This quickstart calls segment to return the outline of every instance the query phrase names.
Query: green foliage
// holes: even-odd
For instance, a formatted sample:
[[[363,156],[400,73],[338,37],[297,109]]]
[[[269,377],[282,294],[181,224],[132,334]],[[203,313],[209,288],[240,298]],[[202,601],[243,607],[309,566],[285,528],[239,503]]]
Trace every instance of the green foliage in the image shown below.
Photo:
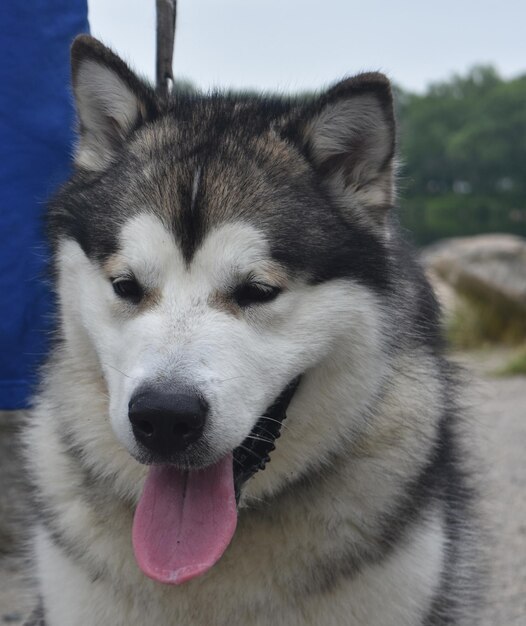
[[[526,375],[526,348],[522,352],[517,355],[506,365],[496,373],[501,376],[507,376]]]
[[[439,194],[415,195],[402,191],[401,208],[402,224],[414,234],[417,243],[424,245],[442,238],[473,235],[496,232],[506,232],[526,236],[526,193],[524,197],[517,193],[507,195],[499,194],[477,194],[461,195],[449,192]]]
[[[448,324],[446,331],[449,342],[457,349],[472,349],[494,344],[518,345],[526,340],[526,319],[523,309],[518,307],[511,302],[484,297],[479,294],[464,292],[458,294],[459,300]]]
[[[432,85],[424,95],[410,94],[396,88],[398,116],[400,121],[400,150],[402,159],[401,182],[401,222],[413,232],[417,243],[424,244],[442,237],[500,231],[526,236],[526,75],[506,82],[490,67],[476,67],[465,76],[455,76],[450,81]]]

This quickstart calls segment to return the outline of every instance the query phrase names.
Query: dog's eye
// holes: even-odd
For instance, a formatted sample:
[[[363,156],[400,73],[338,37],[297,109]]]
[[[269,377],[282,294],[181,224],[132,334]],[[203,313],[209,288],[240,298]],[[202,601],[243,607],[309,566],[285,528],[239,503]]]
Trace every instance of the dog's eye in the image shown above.
[[[124,299],[134,304],[136,304],[140,302],[143,296],[143,291],[139,283],[133,278],[121,278],[112,280],[113,289],[115,293],[119,298]]]
[[[281,292],[281,288],[259,283],[250,282],[239,285],[234,291],[233,298],[240,307],[246,307],[253,304],[260,304],[269,302],[275,299]]]

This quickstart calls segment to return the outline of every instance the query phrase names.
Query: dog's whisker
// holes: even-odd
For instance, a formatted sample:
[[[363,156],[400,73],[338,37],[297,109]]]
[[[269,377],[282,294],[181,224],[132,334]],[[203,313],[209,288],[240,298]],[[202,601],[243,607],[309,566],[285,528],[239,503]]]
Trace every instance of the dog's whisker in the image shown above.
[[[215,382],[219,383],[222,383],[240,379],[247,378],[244,376],[237,376],[233,377],[224,379],[220,379]]]
[[[120,370],[116,367],[108,363],[104,362],[102,362],[102,364],[116,371],[127,378],[131,379],[135,379],[135,377],[128,374]]]
[[[286,429],[290,427],[284,422],[267,416],[262,416],[258,419],[263,420],[267,420],[281,425],[281,427]],[[270,434],[270,431],[269,431],[262,426],[260,425],[261,430]]]
[[[253,450],[252,450],[241,444],[238,447],[251,454],[255,457],[259,459],[262,459],[262,456],[258,454]]]
[[[259,419],[262,419],[270,421],[277,423],[282,424],[282,421],[278,420],[274,418],[269,417],[265,415],[264,415]]]
[[[252,439],[257,441],[261,441],[267,443],[274,443],[274,439],[269,439],[261,437],[259,437],[255,435],[248,435],[247,437],[248,439]]]

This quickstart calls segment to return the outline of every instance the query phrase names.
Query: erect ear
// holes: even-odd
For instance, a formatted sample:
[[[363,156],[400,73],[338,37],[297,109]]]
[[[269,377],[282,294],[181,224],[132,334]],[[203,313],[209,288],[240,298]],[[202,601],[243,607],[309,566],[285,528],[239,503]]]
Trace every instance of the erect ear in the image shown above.
[[[121,59],[97,40],[87,35],[80,35],[74,40],[71,51],[72,82],[79,122],[79,140],[75,155],[75,163],[81,168],[95,171],[104,169],[115,157],[124,141],[135,128],[155,114],[155,100],[153,91],[133,73]]]
[[[301,127],[300,134],[311,160],[332,196],[341,207],[373,225],[384,226],[388,210],[394,202],[395,196],[395,126],[392,95],[389,82],[384,75],[377,73],[366,73],[346,80],[338,84],[322,96]]]

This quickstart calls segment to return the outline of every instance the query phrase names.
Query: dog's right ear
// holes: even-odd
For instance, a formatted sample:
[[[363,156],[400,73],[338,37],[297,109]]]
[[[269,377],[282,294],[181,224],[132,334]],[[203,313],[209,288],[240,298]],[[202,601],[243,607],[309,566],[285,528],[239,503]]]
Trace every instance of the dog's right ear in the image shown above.
[[[122,144],[132,131],[155,114],[155,99],[153,90],[136,76],[120,58],[97,40],[87,35],[80,35],[74,40],[71,51],[72,82],[79,122],[79,140],[75,154],[75,162],[78,167],[93,171],[103,170],[114,159]]]
[[[365,73],[342,81],[313,101],[300,105],[284,129],[285,135],[300,143],[318,176],[320,181],[345,215],[351,216],[379,232],[383,232],[389,224],[388,215],[395,200],[396,142],[396,132],[391,89],[388,79],[380,73]]]

